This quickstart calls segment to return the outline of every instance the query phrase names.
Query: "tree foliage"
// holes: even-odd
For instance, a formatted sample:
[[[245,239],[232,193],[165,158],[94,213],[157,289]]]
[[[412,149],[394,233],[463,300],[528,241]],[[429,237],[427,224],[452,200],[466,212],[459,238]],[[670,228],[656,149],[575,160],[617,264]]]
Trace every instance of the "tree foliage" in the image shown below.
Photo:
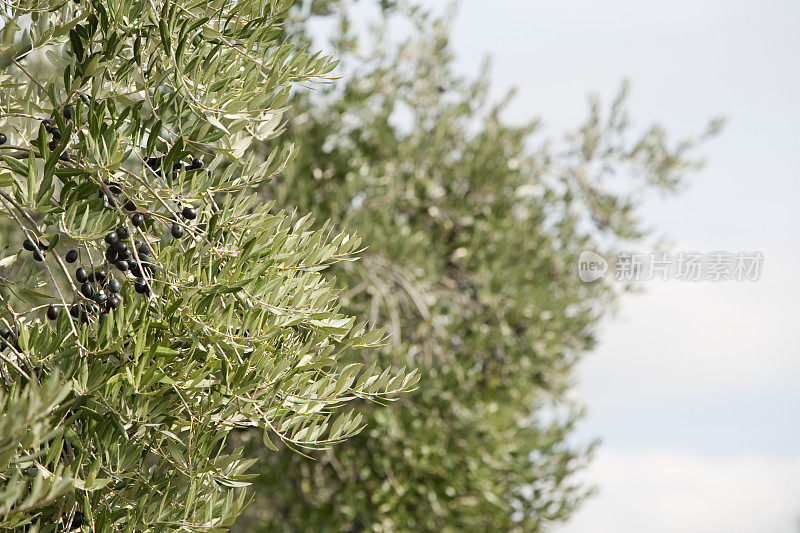
[[[216,531],[230,525],[245,505],[250,458],[225,446],[232,430],[257,427],[267,447],[320,448],[345,440],[363,428],[361,416],[345,405],[357,399],[388,399],[415,386],[416,373],[340,364],[341,354],[380,346],[385,334],[342,312],[333,281],[320,273],[333,263],[351,261],[360,248],[359,239],[306,216],[293,216],[258,201],[252,191],[284,168],[296,150],[277,141],[292,84],[327,77],[336,62],[286,41],[283,27],[290,0],[251,1],[132,0],[127,2],[26,0],[3,3],[0,38],[0,193],[3,248],[0,265],[0,529],[64,531],[77,526],[87,531]],[[249,146],[272,138],[274,148],[261,163],[246,154]]]
[[[339,11],[339,31],[333,37],[348,76],[323,91],[296,94],[288,135],[304,149],[281,179],[266,184],[265,196],[283,206],[299,206],[362,236],[368,245],[361,261],[334,267],[348,313],[391,327],[391,342],[380,352],[383,363],[420,366],[423,387],[390,409],[369,409],[367,431],[342,446],[314,454],[314,462],[287,452],[264,457],[256,493],[259,502],[240,524],[243,531],[540,531],[569,516],[587,492],[574,475],[589,457],[589,449],[570,438],[581,410],[569,396],[573,364],[594,345],[597,322],[611,307],[619,290],[605,280],[585,285],[577,276],[577,259],[583,249],[607,254],[642,237],[645,233],[634,215],[642,194],[654,190],[674,191],[697,162],[689,152],[697,140],[673,141],[660,126],[634,132],[624,106],[624,92],[608,107],[592,101],[587,121],[563,140],[549,140],[540,135],[538,123],[515,125],[504,119],[507,100],[495,104],[489,96],[488,70],[472,81],[454,73],[446,23],[415,9],[389,14],[369,38],[351,29],[346,11]],[[329,3],[314,2],[302,15],[336,13]],[[392,27],[412,25],[399,43],[391,41]]]

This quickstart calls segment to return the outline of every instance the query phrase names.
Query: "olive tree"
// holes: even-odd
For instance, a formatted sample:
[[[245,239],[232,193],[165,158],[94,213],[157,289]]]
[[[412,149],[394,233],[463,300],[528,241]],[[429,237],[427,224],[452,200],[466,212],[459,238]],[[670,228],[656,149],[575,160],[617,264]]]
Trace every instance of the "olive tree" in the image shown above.
[[[362,416],[346,405],[355,400],[389,400],[415,386],[416,373],[342,363],[342,354],[380,346],[386,335],[342,311],[334,281],[320,272],[332,264],[354,260],[360,239],[293,210],[288,214],[258,200],[253,191],[281,171],[296,151],[292,144],[278,142],[292,85],[326,78],[336,62],[286,41],[283,27],[290,0],[127,0],[123,2],[40,0],[18,0],[0,6],[0,238],[0,527],[5,531],[113,531],[219,531],[232,523],[247,502],[248,468],[254,460],[226,446],[231,431],[257,427],[266,448],[321,449],[354,436],[363,426]],[[275,147],[262,162],[248,155],[250,145],[270,139]]]
[[[576,442],[572,432],[582,410],[570,395],[574,364],[594,345],[600,318],[611,309],[619,289],[605,280],[584,284],[577,275],[578,256],[585,249],[607,255],[645,236],[635,213],[644,193],[675,190],[698,162],[690,150],[700,138],[674,140],[658,125],[636,131],[624,106],[624,92],[608,106],[592,100],[587,121],[562,138],[547,137],[536,122],[508,121],[507,102],[489,98],[490,78],[487,68],[474,80],[455,73],[446,22],[414,9],[389,12],[373,34],[357,33],[341,3],[314,2],[298,16],[301,29],[308,14],[337,17],[333,45],[342,55],[342,80],[321,90],[296,93],[287,135],[304,148],[281,179],[265,184],[264,196],[282,206],[296,206],[331,220],[344,231],[357,231],[368,245],[361,262],[338,264],[332,271],[344,293],[345,310],[374,324],[388,324],[392,339],[380,352],[382,364],[420,366],[424,386],[387,410],[376,405],[368,411],[368,430],[340,447],[313,454],[314,461],[288,452],[263,457],[256,494],[259,502],[240,523],[242,531],[541,531],[568,517],[588,492],[575,475],[590,457],[591,443]],[[411,26],[394,42],[392,28]],[[362,361],[362,355],[349,351],[350,361]]]

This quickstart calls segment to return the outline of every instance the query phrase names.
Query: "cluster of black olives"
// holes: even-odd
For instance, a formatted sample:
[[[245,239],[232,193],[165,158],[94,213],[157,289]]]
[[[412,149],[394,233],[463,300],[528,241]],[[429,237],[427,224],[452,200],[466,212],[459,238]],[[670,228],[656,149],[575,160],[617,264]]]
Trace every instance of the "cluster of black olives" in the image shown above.
[[[51,139],[49,145],[50,150],[55,150],[58,146],[61,140],[61,132],[58,127],[53,125],[50,120],[46,119],[41,122],[47,132],[51,135]],[[72,120],[73,116],[73,109],[71,105],[65,105],[62,111],[64,119],[68,121]],[[66,150],[60,154],[59,159],[62,161],[70,161],[71,155]]]
[[[35,242],[28,238],[23,241],[23,247],[24,249],[33,253],[33,256],[36,261],[44,261],[45,251],[47,249],[47,245],[37,239]]]

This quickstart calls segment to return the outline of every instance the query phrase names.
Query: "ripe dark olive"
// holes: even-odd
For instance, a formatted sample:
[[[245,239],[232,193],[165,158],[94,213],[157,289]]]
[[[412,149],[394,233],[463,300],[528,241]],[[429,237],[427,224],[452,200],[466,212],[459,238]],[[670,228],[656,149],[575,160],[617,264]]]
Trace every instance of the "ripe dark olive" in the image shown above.
[[[123,226],[120,226],[116,231],[117,234],[120,239],[124,240],[128,238],[129,237],[129,233],[127,229]]]
[[[109,232],[104,238],[105,242],[110,245],[114,244],[115,243],[119,240],[119,235],[115,232]]]
[[[147,283],[144,278],[140,277],[138,277],[135,282],[134,287],[136,293],[142,294],[147,293],[148,289]]]
[[[86,298],[90,298],[90,299],[94,296],[95,292],[94,288],[90,283],[86,282],[81,285],[81,292]]]
[[[23,242],[23,248],[28,251],[34,251],[36,248],[36,244],[35,246],[34,242],[29,239],[26,238]]]
[[[82,526],[84,520],[84,516],[82,512],[78,511],[76,511],[73,516],[71,527],[76,528],[81,527],[81,524]]]
[[[67,263],[74,263],[78,258],[78,253],[75,249],[71,249],[66,253],[65,258]]]
[[[70,161],[71,157],[69,153],[70,152],[65,151],[60,154],[59,159],[62,161]]]
[[[95,280],[102,283],[105,279],[108,273],[104,270],[100,269],[95,272],[94,275]]]
[[[0,328],[0,337],[2,337],[4,339],[8,339],[11,335],[11,331],[7,328]]]
[[[135,277],[139,277],[142,276],[142,272],[138,264],[134,261],[129,261],[130,266],[130,270],[131,274]]]
[[[63,115],[64,119],[68,121],[73,119],[73,107],[68,104],[63,107]]]
[[[53,320],[53,321],[57,319],[60,313],[60,309],[51,304],[47,307],[46,315],[49,320]]]
[[[106,185],[108,185],[110,191],[114,194],[120,194],[122,191],[120,184],[116,182],[110,182]]]
[[[134,213],[131,217],[131,222],[134,226],[135,227],[139,227],[143,225],[144,223],[144,216],[140,213]]]
[[[127,260],[121,259],[117,261],[116,260],[115,266],[121,271],[126,271],[129,269],[129,265]]]
[[[126,210],[131,211],[135,211],[137,208],[136,204],[131,200],[128,200],[125,204],[124,206]]]
[[[121,297],[117,294],[112,294],[109,298],[107,304],[109,308],[113,309],[117,309],[121,301]]]
[[[195,220],[197,217],[197,213],[196,211],[193,207],[189,206],[185,206],[182,211],[182,215],[185,219],[190,220]]]
[[[78,318],[81,314],[81,309],[79,305],[77,304],[73,304],[70,308],[69,313],[70,311],[70,315],[74,318]]]
[[[7,138],[5,134],[1,133],[0,134],[0,145],[2,145],[6,143],[7,142]]]
[[[114,263],[118,258],[118,254],[117,254],[116,250],[113,249],[113,247],[109,247],[105,253],[106,260],[110,262],[110,263]]]
[[[43,252],[39,250],[35,250],[33,253],[33,256],[36,261],[43,261],[44,259],[44,254]]]
[[[107,286],[109,291],[113,293],[119,293],[121,289],[121,283],[117,280],[113,278],[112,278],[108,280]]]
[[[138,248],[138,252],[140,256],[144,255],[148,255],[152,252],[150,248],[145,244],[141,244]]]
[[[53,151],[58,147],[59,143],[60,142],[55,139],[49,141],[48,146],[51,151]]]
[[[117,258],[119,260],[127,260],[131,257],[131,253],[130,250],[126,250],[123,252],[119,252]]]
[[[171,228],[171,233],[172,237],[176,239],[180,239],[184,234],[184,228],[178,224],[173,224]]]
[[[90,282],[94,282],[95,280],[95,276],[94,272],[89,272],[88,275],[88,281]]]
[[[49,133],[52,128],[52,125],[50,120],[48,119],[43,119],[41,123]]]
[[[54,140],[60,140],[61,136],[61,133],[59,128],[54,126],[50,129],[51,136],[52,135]]]
[[[118,254],[123,253],[128,250],[128,247],[126,243],[122,241],[117,241],[113,246],[114,250],[117,251]]]
[[[86,270],[85,269],[81,267],[76,270],[76,280],[81,283],[85,283],[88,279],[88,274]]]
[[[203,161],[198,158],[194,158],[189,168],[192,169],[199,169],[203,168],[204,164]]]
[[[102,305],[106,303],[108,299],[108,297],[104,292],[100,291],[98,291],[94,296],[94,301],[100,305]]]
[[[157,170],[159,169],[161,165],[162,159],[161,157],[151,157],[146,160],[146,162],[147,166],[153,170]]]

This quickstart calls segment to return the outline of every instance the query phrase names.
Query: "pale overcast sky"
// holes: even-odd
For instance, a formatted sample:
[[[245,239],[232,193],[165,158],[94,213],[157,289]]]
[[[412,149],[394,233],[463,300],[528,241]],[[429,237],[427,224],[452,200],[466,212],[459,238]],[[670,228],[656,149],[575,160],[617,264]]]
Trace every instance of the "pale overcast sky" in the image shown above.
[[[800,300],[800,138],[800,3],[795,0],[674,0],[666,3],[637,0],[462,0],[451,40],[462,72],[475,72],[482,56],[491,54],[496,95],[515,85],[520,91],[509,113],[520,118],[541,117],[552,135],[573,127],[586,115],[585,95],[594,91],[609,100],[623,78],[632,80],[631,113],[636,124],[644,126],[657,119],[675,134],[698,132],[712,116],[724,115],[729,119],[723,134],[703,148],[708,164],[680,197],[650,200],[643,213],[647,222],[672,241],[672,251],[760,251],[764,254],[763,275],[759,282],[719,283],[646,282],[644,294],[625,296],[618,316],[608,321],[600,334],[601,346],[578,367],[576,394],[590,410],[579,437],[604,441],[586,477],[601,490],[559,533],[797,533],[800,528],[800,339],[797,307]],[[443,7],[444,0],[428,0],[428,6]]]

